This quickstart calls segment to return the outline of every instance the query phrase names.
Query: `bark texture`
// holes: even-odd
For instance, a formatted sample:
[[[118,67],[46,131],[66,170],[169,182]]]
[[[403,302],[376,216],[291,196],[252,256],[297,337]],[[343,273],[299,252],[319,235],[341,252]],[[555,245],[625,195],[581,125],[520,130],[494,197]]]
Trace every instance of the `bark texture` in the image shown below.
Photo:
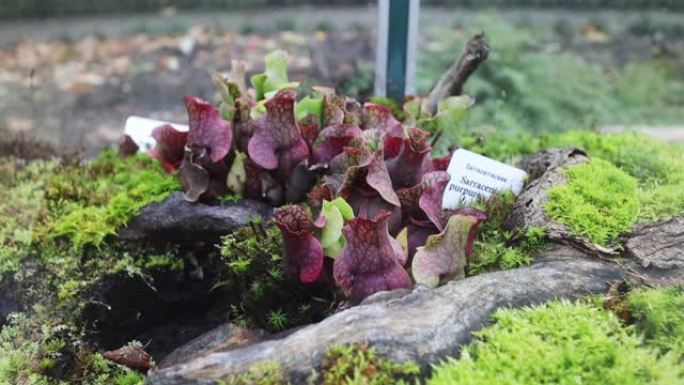
[[[161,369],[185,363],[197,358],[202,355],[207,355],[216,352],[232,350],[256,343],[264,339],[266,335],[266,332],[252,331],[229,323],[220,326],[194,339],[176,350],[167,356],[156,366]]]
[[[624,243],[626,252],[635,258],[643,268],[653,267],[657,269],[661,269],[684,268],[684,217],[678,217],[667,221],[645,225],[638,228],[631,233]]]

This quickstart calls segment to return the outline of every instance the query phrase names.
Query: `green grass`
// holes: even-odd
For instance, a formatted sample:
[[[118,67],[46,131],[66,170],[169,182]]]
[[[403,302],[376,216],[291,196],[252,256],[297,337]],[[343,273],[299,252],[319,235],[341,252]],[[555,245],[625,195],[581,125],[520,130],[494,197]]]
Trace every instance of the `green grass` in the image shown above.
[[[637,183],[635,179],[623,171],[606,161],[599,159],[594,159],[585,163],[568,167],[563,171],[568,179],[567,184],[555,186],[548,191],[548,200],[544,207],[545,212],[553,219],[569,226],[576,235],[587,238],[591,242],[602,245],[608,245],[621,233],[629,229],[635,221],[638,209],[637,192]]]
[[[657,351],[645,345],[631,327],[625,327],[613,314],[588,303],[571,303],[564,301],[557,301],[536,307],[513,310],[499,310],[493,316],[494,324],[475,334],[475,341],[464,348],[459,359],[450,359],[436,366],[427,385],[444,385],[449,384],[470,385],[499,384],[503,385],[548,384],[626,385],[656,384],[671,385],[684,383],[684,369],[672,354],[659,355]],[[680,307],[675,309],[669,308],[681,317],[684,309]],[[664,339],[667,334],[658,334]]]

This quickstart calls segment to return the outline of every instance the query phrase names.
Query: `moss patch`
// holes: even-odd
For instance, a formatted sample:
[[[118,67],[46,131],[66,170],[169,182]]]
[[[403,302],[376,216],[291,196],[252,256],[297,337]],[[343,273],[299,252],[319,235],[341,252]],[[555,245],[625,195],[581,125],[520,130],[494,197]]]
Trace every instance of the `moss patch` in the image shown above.
[[[592,242],[603,245],[609,244],[621,233],[629,229],[636,219],[638,209],[637,190],[637,183],[634,178],[606,161],[599,159],[593,159],[588,162],[566,168],[565,173],[568,179],[566,184],[553,187],[548,193],[549,199],[544,208],[549,217],[570,227],[575,234],[587,238]]]
[[[252,366],[249,371],[240,374],[220,382],[221,385],[251,385],[255,384],[268,385],[287,385],[291,383],[287,380],[286,380],[281,367],[276,362],[265,361],[260,364]]]
[[[0,227],[0,273],[18,270],[20,259],[30,254],[32,247],[44,248],[64,238],[74,249],[82,249],[86,246],[101,246],[105,238],[121,227],[143,207],[149,203],[161,200],[180,188],[176,177],[165,173],[156,161],[144,155],[139,155],[123,159],[113,150],[106,150],[93,162],[83,165],[74,159],[33,162],[22,169],[13,158],[0,159],[0,166],[3,170],[0,193],[0,214],[4,219]]]
[[[375,349],[362,344],[363,345],[348,345],[332,347],[326,354],[324,359],[320,377],[312,382],[324,385],[343,385],[347,384],[364,385],[384,385],[409,384],[416,378],[420,371],[418,365],[413,362],[397,363],[378,357]]]
[[[516,198],[509,190],[502,193],[494,195],[485,201],[481,200],[476,203],[476,207],[486,212],[489,218],[480,225],[473,253],[474,259],[468,264],[468,273],[472,275],[490,271],[520,267],[532,263],[534,254],[543,248],[545,244],[545,231],[541,228],[518,229],[513,232],[503,230],[504,223],[511,212]]]
[[[665,289],[640,289],[630,294],[627,302],[638,331],[642,334],[646,343],[664,353],[670,352],[677,357],[680,361],[684,360],[684,287],[672,287]]]
[[[609,384],[674,384],[684,382],[684,373],[680,364],[671,355],[659,356],[656,351],[643,346],[630,327],[624,327],[613,314],[586,303],[571,303],[562,301],[525,309],[497,311],[492,318],[495,324],[475,334],[476,341],[463,349],[461,357],[457,360],[451,359],[437,366],[428,384],[432,385],[453,384]]]
[[[80,384],[95,385],[142,385],[144,381],[143,375],[107,361],[98,353],[92,353],[82,341],[83,331],[71,325],[55,319],[49,310],[41,306],[36,306],[29,317],[27,314],[16,314],[11,317],[8,324],[0,331],[0,384],[53,385]],[[75,380],[71,382],[59,380],[54,377],[60,372],[71,372]]]
[[[155,161],[143,155],[121,159],[115,151],[108,150],[91,163],[83,164],[77,159],[37,161],[25,165],[11,158],[0,159],[0,216],[6,219],[0,225],[0,283],[10,280],[18,281],[23,290],[22,294],[39,303],[24,313],[13,315],[0,333],[0,383],[53,385],[66,383],[102,385],[106,384],[125,385],[141,384],[144,377],[103,360],[101,355],[90,350],[83,327],[77,324],[82,310],[89,301],[88,289],[108,275],[122,274],[139,277],[152,286],[152,273],[164,270],[184,270],[184,262],[173,248],[159,249],[141,245],[131,248],[105,238],[123,225],[145,205],[164,198],[180,187],[175,176],[166,174]]]
[[[514,135],[508,135],[497,132],[483,132],[473,133],[461,139],[464,147],[502,161],[514,162],[517,158],[537,152],[545,148],[556,147],[577,146],[586,150],[590,157],[606,160],[637,179],[639,185],[637,195],[639,208],[636,221],[641,223],[667,219],[684,213],[684,194],[679,193],[684,189],[684,145],[671,145],[644,134],[633,132],[602,134],[588,130],[575,130],[554,134],[544,134],[533,136],[524,132]]]
[[[45,236],[69,238],[75,248],[89,244],[97,246],[101,245],[105,237],[113,234],[144,207],[153,202],[161,201],[180,188],[177,178],[164,172],[156,161],[145,155],[137,155],[121,159],[119,154],[112,150],[106,150],[94,161],[84,167],[60,165],[46,181],[46,197],[51,214],[45,225]]]

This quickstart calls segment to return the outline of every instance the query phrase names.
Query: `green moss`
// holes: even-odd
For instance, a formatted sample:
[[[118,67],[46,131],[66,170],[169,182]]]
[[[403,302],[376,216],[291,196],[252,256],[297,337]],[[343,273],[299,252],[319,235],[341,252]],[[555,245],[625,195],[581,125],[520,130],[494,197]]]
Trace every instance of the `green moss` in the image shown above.
[[[469,264],[468,271],[472,275],[490,271],[520,267],[532,262],[534,254],[543,248],[545,244],[545,231],[541,228],[534,228],[522,229],[512,232],[503,230],[504,224],[512,209],[515,202],[515,196],[509,191],[505,191],[500,194],[493,195],[486,201],[482,200],[476,203],[476,207],[486,212],[489,218],[480,225],[478,236],[475,242],[473,254],[474,258]]]
[[[672,287],[663,289],[641,289],[631,293],[628,297],[627,302],[637,329],[643,336],[646,343],[656,348],[663,353],[669,352],[679,358],[680,362],[684,359],[684,287]]]
[[[467,149],[504,161],[513,162],[521,156],[528,155],[549,147],[577,146],[585,149],[590,157],[606,160],[637,179],[639,186],[637,194],[639,206],[636,222],[651,222],[670,218],[684,213],[684,194],[679,193],[684,187],[684,147],[669,144],[644,134],[633,132],[602,134],[588,130],[577,130],[554,134],[533,135],[525,133],[509,135],[498,132],[480,132],[464,137],[461,142]]]
[[[553,187],[548,193],[549,198],[544,208],[549,217],[561,223],[568,225],[575,234],[586,238],[590,241],[602,245],[606,245],[613,241],[621,232],[628,230],[635,221],[638,209],[637,192],[637,183],[635,179],[606,161],[599,159],[594,159],[582,164],[568,167],[564,170],[568,180],[566,184]]]
[[[78,357],[72,378],[78,379],[78,384],[99,385],[142,385],[144,377],[139,374],[105,360],[99,353],[92,353],[82,344],[83,332],[72,325],[58,322],[47,307],[36,306],[30,314],[18,313],[11,316],[8,323],[0,332],[0,384],[64,385],[68,382],[51,377],[50,371],[57,363],[64,361],[63,351],[74,351]]]
[[[113,385],[143,385],[144,383],[145,377],[139,373],[130,371],[117,375],[113,380]]]
[[[183,268],[183,261],[171,250],[164,252],[150,249],[142,245],[131,251],[114,243],[103,245],[104,237],[122,226],[146,204],[163,198],[179,187],[175,177],[163,172],[157,162],[142,155],[121,159],[114,150],[104,151],[95,161],[83,166],[75,159],[66,159],[33,163],[19,169],[11,159],[5,159],[2,164],[9,165],[8,177],[3,179],[3,187],[0,191],[0,213],[7,220],[0,224],[0,273],[18,272],[21,259],[32,257],[47,276],[43,279],[54,288],[59,302],[68,302],[91,283],[96,281],[106,274],[114,274],[124,271],[130,274],[137,272],[142,276],[156,270],[165,269],[177,270]]]
[[[437,366],[428,382],[430,385],[453,384],[514,384],[518,385],[531,384],[673,384],[682,383],[684,376],[681,366],[671,355],[659,356],[655,351],[643,346],[630,327],[624,327],[613,314],[586,303],[572,303],[561,301],[525,309],[497,311],[493,317],[494,325],[475,334],[475,342],[465,347],[459,360],[450,359]],[[684,309],[676,309],[681,313]]]
[[[559,135],[549,135],[542,141],[542,145],[549,147],[559,147],[573,145],[585,149],[591,157],[604,159],[636,178],[640,183],[645,184],[652,182],[664,183],[670,180],[673,171],[677,169],[676,163],[677,159],[684,159],[674,148],[666,143],[644,134],[633,132],[628,132],[612,134],[601,134],[591,131],[570,131]]]
[[[78,377],[82,384],[95,385],[143,385],[145,376],[137,372],[131,370],[120,365],[114,364],[106,359],[99,353],[95,353],[85,350],[79,353],[85,357],[81,367],[79,367],[80,372],[80,377]]]
[[[224,380],[219,383],[222,385],[253,385],[257,384],[264,385],[287,385],[291,383],[286,380],[280,365],[274,362],[269,361],[265,361],[251,367],[249,371],[240,374]]]
[[[45,184],[43,175],[53,173],[56,165],[54,162],[35,162],[20,171],[17,167],[16,163],[13,159],[5,158],[0,161],[7,173],[0,184],[0,229],[0,273],[18,270],[20,259],[28,254],[32,244],[35,240],[34,230],[42,224],[48,211],[44,193]]]
[[[46,248],[56,239],[66,239],[75,249],[81,249],[88,245],[101,246],[104,239],[121,227],[144,206],[152,202],[161,200],[180,188],[176,177],[165,173],[155,160],[142,155],[121,159],[114,150],[106,150],[95,161],[84,165],[73,159],[34,162],[23,168],[19,168],[12,159],[0,159],[3,170],[7,171],[2,179],[2,188],[0,192],[0,214],[4,219],[0,229],[0,272],[18,270],[20,259],[30,254],[32,247]]]
[[[106,151],[93,162],[82,164],[76,158],[34,162],[23,166],[11,159],[0,159],[0,215],[7,219],[0,226],[0,280],[10,276],[39,304],[23,313],[13,316],[0,335],[0,384],[62,384],[51,376],[51,372],[66,362],[74,365],[63,381],[93,385],[119,385],[142,384],[143,376],[110,363],[89,349],[84,329],[78,323],[82,308],[89,300],[83,297],[93,285],[109,275],[122,274],[139,277],[152,287],[154,272],[184,270],[184,261],[173,248],[159,249],[140,244],[133,248],[106,237],[122,226],[145,205],[164,198],[179,188],[176,176],[165,174],[156,161],[144,156],[138,156],[122,159],[113,151]],[[71,353],[63,357],[63,351]]]
[[[655,184],[652,188],[646,189],[641,189],[638,194],[638,198],[640,206],[637,221],[641,223],[646,223],[669,219],[675,216],[684,214],[684,195],[682,192],[684,188],[684,184],[669,184],[663,185]]]
[[[351,344],[353,345],[333,346],[325,355],[320,375],[315,375],[312,383],[319,383],[323,385],[384,385],[407,384],[418,376],[420,369],[416,363],[412,362],[398,363],[378,357],[376,350],[363,344]]]
[[[175,191],[179,190],[180,186],[175,176],[166,174],[155,160],[143,155],[121,158],[114,150],[106,150],[94,161],[84,166],[61,165],[46,181],[46,195],[52,216],[45,225],[45,235],[53,237],[67,237],[76,248],[89,244],[97,246],[101,245],[105,237],[113,234],[142,208],[150,203],[162,200]]]
[[[280,309],[268,310],[268,314],[267,318],[270,325],[272,329],[277,330],[284,330],[287,325],[289,321],[288,320],[287,314]]]

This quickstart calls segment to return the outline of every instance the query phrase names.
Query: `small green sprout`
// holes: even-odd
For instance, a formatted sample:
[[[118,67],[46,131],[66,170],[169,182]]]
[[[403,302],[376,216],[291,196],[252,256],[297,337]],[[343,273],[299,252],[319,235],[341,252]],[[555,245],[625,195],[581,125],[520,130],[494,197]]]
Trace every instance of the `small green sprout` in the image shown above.
[[[287,325],[288,321],[286,314],[280,309],[275,310],[269,310],[267,318],[270,325],[276,330],[280,330],[284,329]]]

